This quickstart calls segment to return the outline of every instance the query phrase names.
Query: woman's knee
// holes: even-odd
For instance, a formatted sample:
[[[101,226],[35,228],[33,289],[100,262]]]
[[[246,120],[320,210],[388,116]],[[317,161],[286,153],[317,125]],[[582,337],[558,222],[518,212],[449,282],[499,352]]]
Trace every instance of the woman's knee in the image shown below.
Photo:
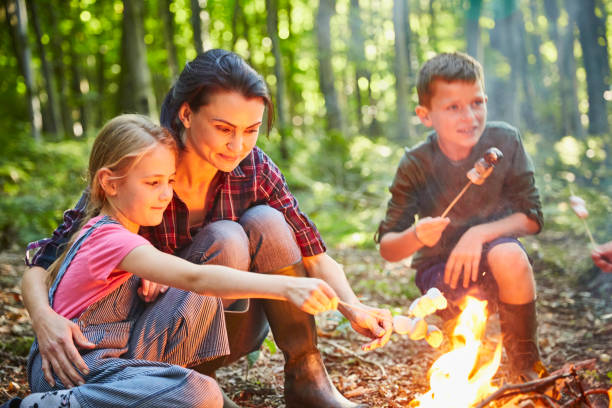
[[[193,238],[192,244],[184,250],[180,252],[180,256],[192,262],[202,264],[206,263],[211,264],[223,265],[245,270],[249,268],[250,259],[249,250],[249,240],[244,229],[239,223],[227,220],[220,220],[209,224],[202,228]]]
[[[293,231],[285,219],[282,213],[266,205],[260,205],[251,208],[243,214],[239,222],[244,228],[249,238],[250,250],[254,265],[254,269],[258,271],[265,272],[289,265],[300,261],[301,257],[301,252],[294,235]]]

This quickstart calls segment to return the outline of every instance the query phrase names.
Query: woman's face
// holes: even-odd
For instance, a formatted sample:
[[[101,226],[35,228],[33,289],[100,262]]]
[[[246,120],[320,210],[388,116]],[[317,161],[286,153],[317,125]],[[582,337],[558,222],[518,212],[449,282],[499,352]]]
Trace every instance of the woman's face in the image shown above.
[[[185,145],[187,150],[196,154],[220,171],[229,172],[235,169],[238,165],[250,152],[256,144],[264,110],[264,102],[260,97],[246,99],[242,94],[232,91],[212,93],[207,105],[201,106],[197,112],[193,112],[187,103],[183,104],[179,111],[179,116],[185,128]]]

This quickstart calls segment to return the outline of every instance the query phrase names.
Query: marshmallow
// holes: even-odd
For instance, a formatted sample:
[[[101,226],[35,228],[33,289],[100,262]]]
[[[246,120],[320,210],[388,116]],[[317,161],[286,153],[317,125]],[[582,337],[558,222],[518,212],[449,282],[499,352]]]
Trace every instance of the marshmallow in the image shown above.
[[[570,205],[575,213],[579,218],[583,219],[587,218],[589,214],[587,209],[586,208],[586,203],[582,198],[573,195],[569,197],[569,199]]]
[[[427,331],[428,326],[426,322],[421,318],[410,318],[406,316],[398,315],[393,318],[394,331],[399,334],[408,334],[412,340],[419,340],[425,338]]]
[[[437,327],[434,325],[428,325],[426,337],[425,338],[428,344],[434,348],[438,348],[441,344],[443,340],[443,334],[441,330]]]

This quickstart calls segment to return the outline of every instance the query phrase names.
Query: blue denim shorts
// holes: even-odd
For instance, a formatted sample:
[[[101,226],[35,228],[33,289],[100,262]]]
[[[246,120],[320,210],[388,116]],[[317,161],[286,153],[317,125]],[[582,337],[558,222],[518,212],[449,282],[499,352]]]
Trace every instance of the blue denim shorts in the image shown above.
[[[443,318],[450,318],[455,316],[459,311],[459,306],[461,301],[465,296],[469,295],[481,300],[486,300],[488,303],[489,313],[493,312],[498,301],[498,287],[488,264],[487,257],[488,252],[495,246],[500,244],[512,242],[517,244],[526,253],[525,249],[521,242],[517,239],[512,237],[502,237],[487,243],[483,247],[479,270],[479,276],[476,282],[470,281],[469,286],[465,289],[462,284],[462,278],[460,278],[457,287],[454,289],[444,282],[444,273],[446,264],[446,260],[439,262],[432,262],[417,270],[415,278],[415,282],[422,294],[426,293],[430,288],[435,287],[439,289],[448,300],[449,306],[445,311],[441,313]]]

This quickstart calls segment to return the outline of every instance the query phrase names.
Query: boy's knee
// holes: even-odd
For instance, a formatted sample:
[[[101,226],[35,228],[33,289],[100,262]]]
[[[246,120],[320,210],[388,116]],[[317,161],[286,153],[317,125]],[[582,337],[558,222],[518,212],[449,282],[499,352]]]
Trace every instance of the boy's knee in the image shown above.
[[[532,275],[532,268],[528,257],[524,250],[518,244],[511,242],[497,245],[490,250],[487,256],[487,261],[492,271],[496,277],[506,277],[516,279],[518,273],[522,276],[529,277]]]

